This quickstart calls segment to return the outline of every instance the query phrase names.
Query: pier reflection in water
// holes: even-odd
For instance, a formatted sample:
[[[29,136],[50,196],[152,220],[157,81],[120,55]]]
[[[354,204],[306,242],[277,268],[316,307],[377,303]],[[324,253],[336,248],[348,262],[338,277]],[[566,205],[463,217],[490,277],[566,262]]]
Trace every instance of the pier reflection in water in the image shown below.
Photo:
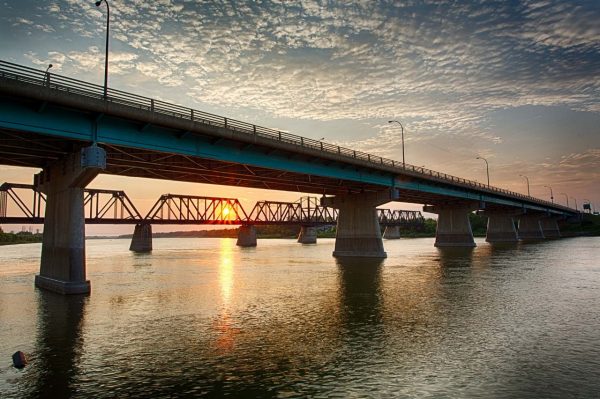
[[[44,291],[37,291],[36,295],[38,302],[37,338],[35,344],[35,348],[29,359],[31,363],[29,367],[38,372],[27,371],[23,379],[19,381],[18,388],[23,397],[48,398],[61,398],[74,397],[78,389],[76,381],[81,371],[81,357],[85,346],[82,331],[86,306],[88,298],[84,296],[66,296]]]
[[[432,248],[432,240],[403,240],[385,243],[389,258],[382,262],[336,260],[331,257],[333,241],[323,239],[317,246],[305,247],[286,240],[263,240],[258,248],[238,249],[233,240],[156,240],[152,255],[130,255],[125,239],[88,241],[89,273],[94,289],[90,297],[64,297],[31,289],[40,247],[24,246],[17,252],[0,253],[0,264],[12,265],[0,277],[2,310],[0,349],[5,359],[17,349],[26,349],[33,361],[23,372],[8,368],[0,370],[0,396],[4,398],[41,397],[144,397],[235,396],[239,397],[324,396],[562,397],[566,395],[593,396],[599,392],[600,270],[594,260],[600,256],[597,243],[583,238],[498,248],[481,242],[477,248],[464,251]]]

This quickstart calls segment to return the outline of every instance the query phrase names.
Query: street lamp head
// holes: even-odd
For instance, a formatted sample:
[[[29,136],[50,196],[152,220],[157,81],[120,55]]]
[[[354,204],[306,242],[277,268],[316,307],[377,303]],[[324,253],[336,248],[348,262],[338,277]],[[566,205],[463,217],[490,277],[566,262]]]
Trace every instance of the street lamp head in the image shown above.
[[[101,4],[103,2],[101,1],[103,0],[98,0],[100,1],[96,1],[95,4],[98,8]]]
[[[48,70],[49,69],[53,67],[53,64],[49,64],[48,66]]]

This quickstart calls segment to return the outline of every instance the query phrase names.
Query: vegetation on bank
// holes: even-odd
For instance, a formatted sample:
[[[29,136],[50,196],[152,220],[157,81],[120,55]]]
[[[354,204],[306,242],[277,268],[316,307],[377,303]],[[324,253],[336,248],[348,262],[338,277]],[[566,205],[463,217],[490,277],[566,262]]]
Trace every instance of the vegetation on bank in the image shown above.
[[[36,234],[29,232],[5,233],[0,227],[0,245],[20,244],[25,243],[37,243],[42,241],[42,234]]]
[[[560,226],[561,236],[600,236],[600,215],[583,214],[583,218],[581,223],[567,223]]]

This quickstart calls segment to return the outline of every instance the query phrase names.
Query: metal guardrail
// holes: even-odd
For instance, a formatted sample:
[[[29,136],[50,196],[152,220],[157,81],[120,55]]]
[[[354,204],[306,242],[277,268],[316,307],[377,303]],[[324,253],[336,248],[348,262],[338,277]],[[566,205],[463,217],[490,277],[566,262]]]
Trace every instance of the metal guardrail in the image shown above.
[[[366,162],[370,164],[387,166],[396,169],[399,174],[409,172],[419,177],[443,183],[458,184],[471,188],[521,199],[540,205],[575,213],[574,209],[508,190],[483,184],[479,182],[458,177],[362,152],[277,130],[259,126],[229,118],[138,95],[115,89],[109,88],[105,99],[103,86],[0,60],[0,78],[8,79],[40,86],[54,90],[101,100],[138,109],[146,110],[158,114],[184,119],[203,124],[225,128],[234,131],[298,146]]]

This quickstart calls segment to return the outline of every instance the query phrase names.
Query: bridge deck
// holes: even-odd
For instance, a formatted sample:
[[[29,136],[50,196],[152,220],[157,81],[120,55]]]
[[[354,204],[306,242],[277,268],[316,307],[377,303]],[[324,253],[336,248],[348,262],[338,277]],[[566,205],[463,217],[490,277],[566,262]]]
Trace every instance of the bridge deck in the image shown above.
[[[21,66],[0,61],[0,163],[21,166],[41,167],[81,146],[96,141],[106,149],[108,157],[107,173],[122,175],[333,195],[377,191],[395,186],[400,192],[400,201],[424,204],[451,204],[485,202],[487,208],[522,208],[558,214],[574,214],[575,210],[532,197],[408,164],[294,135],[112,89],[107,98],[103,98],[103,87]]]

